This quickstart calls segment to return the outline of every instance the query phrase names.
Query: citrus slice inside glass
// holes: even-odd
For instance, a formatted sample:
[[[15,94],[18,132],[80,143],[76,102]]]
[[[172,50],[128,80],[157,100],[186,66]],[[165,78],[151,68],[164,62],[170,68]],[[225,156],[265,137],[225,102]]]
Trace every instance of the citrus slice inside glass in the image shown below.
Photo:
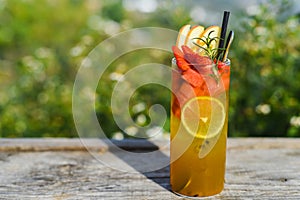
[[[181,120],[183,125],[189,134],[190,134],[194,137],[202,139],[207,139],[212,138],[218,135],[221,131],[224,125],[225,121],[226,114],[225,113],[225,109],[221,101],[215,98],[207,96],[198,96],[200,97],[195,97],[189,100],[183,107],[181,114]]]

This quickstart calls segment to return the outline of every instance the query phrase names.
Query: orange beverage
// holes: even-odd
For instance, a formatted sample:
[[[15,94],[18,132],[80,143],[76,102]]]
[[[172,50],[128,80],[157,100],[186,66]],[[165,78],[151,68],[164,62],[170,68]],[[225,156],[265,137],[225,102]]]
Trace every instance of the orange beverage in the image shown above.
[[[170,157],[171,161],[170,168],[170,183],[173,191],[181,195],[195,197],[211,196],[220,193],[224,187],[226,152],[227,129],[228,119],[229,86],[230,78],[230,60],[220,61],[211,60],[206,56],[193,53],[191,49],[182,45],[183,52],[177,47],[172,47],[175,57],[172,61],[172,86],[171,109],[171,150]]]

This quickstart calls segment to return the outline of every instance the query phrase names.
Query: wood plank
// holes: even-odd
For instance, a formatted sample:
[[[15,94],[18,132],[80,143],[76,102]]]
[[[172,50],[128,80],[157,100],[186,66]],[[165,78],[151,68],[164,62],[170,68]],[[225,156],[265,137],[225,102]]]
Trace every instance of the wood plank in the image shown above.
[[[157,140],[153,141],[141,140],[120,140],[122,141],[114,140],[103,139],[89,138],[91,139],[86,138],[82,139],[78,138],[70,138],[72,139],[64,138],[21,138],[9,139],[3,138],[5,139],[0,139],[0,152],[9,151],[16,151],[20,152],[31,151],[35,151],[39,152],[44,151],[80,151],[88,149],[98,151],[105,151],[115,145],[121,148],[128,150],[153,150],[161,148],[168,148],[166,140]]]
[[[124,199],[181,199],[169,190],[169,170],[168,166],[156,171],[144,173],[137,171],[133,173],[122,172],[106,166],[90,154],[78,139],[0,139],[0,199],[103,199],[107,200]],[[205,199],[300,199],[300,139],[276,138],[230,138],[228,142],[228,149],[226,179],[225,189],[221,194]],[[156,158],[151,161],[164,161],[168,154],[167,141],[158,141],[154,143],[145,141],[126,141],[117,143],[121,147],[132,151],[136,148],[140,151],[145,147],[146,151],[160,149],[162,158]],[[120,159],[125,164],[127,159],[122,159],[122,155],[112,151],[111,143],[94,139],[85,139],[84,143],[90,148],[104,155],[110,152],[115,159]],[[140,163],[146,162],[149,158],[145,157]],[[135,164],[126,163],[133,168]]]
[[[120,140],[122,141],[114,140],[111,144],[107,139],[85,138],[20,138],[12,139],[2,138],[0,141],[0,151],[16,151],[20,152],[23,151],[78,151],[85,150],[87,146],[89,149],[93,149],[97,151],[102,149],[106,150],[110,147],[112,143],[122,148],[127,150],[134,149],[150,150],[161,149],[168,149],[168,140],[156,140],[152,141],[142,140]],[[267,149],[286,148],[300,148],[300,138],[229,138],[228,145],[228,150],[235,149],[241,149],[262,148]]]

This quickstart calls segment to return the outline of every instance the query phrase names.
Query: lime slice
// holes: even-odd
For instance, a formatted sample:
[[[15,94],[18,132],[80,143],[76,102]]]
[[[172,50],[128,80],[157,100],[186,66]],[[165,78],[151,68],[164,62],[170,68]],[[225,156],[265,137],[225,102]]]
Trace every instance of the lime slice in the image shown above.
[[[190,134],[194,137],[202,139],[207,139],[212,138],[218,135],[224,126],[226,114],[225,113],[225,109],[222,103],[217,99],[212,97],[206,96],[201,96],[190,99],[184,106],[181,113],[181,120],[183,125],[189,134]]]

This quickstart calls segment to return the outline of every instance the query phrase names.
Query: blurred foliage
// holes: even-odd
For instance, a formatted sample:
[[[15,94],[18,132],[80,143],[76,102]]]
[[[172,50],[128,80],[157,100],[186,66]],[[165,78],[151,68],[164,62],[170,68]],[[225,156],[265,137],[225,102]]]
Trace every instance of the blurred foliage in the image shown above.
[[[276,1],[272,0],[267,4],[262,5],[251,15],[241,21],[236,34],[237,37],[232,48],[232,52],[233,62],[231,96],[231,119],[230,133],[234,136],[300,136],[300,55],[300,35],[299,16],[295,16],[283,17],[292,5],[287,1]]]
[[[90,0],[0,0],[0,137],[77,137],[72,115],[72,89],[75,76],[80,64],[91,50],[100,42],[119,32],[133,28],[152,26],[168,28],[178,30],[183,24],[194,23],[188,14],[189,8],[182,5],[178,6],[179,1],[162,1],[154,11],[144,12],[123,7],[128,1],[108,0],[104,1]],[[286,14],[290,6],[289,1],[271,0],[247,13],[242,13],[238,16],[239,22],[235,22],[233,27],[236,37],[231,50],[230,56],[232,60],[232,74],[230,118],[230,126],[229,135],[234,136],[300,136],[300,78],[299,65],[300,35],[299,16],[291,16]],[[97,95],[96,112],[102,127],[109,137],[121,138],[125,136],[115,124],[111,115],[110,100],[112,90],[117,80],[133,66],[146,63],[153,62],[169,65],[172,54],[151,49],[127,54],[113,62],[100,81],[105,81],[105,87],[97,87]],[[157,86],[145,86],[136,91],[130,102],[132,106],[130,110],[134,120],[141,125],[149,124],[148,108],[155,103],[163,105],[169,111],[170,95],[167,89]],[[168,120],[164,127],[168,132],[169,124]]]

